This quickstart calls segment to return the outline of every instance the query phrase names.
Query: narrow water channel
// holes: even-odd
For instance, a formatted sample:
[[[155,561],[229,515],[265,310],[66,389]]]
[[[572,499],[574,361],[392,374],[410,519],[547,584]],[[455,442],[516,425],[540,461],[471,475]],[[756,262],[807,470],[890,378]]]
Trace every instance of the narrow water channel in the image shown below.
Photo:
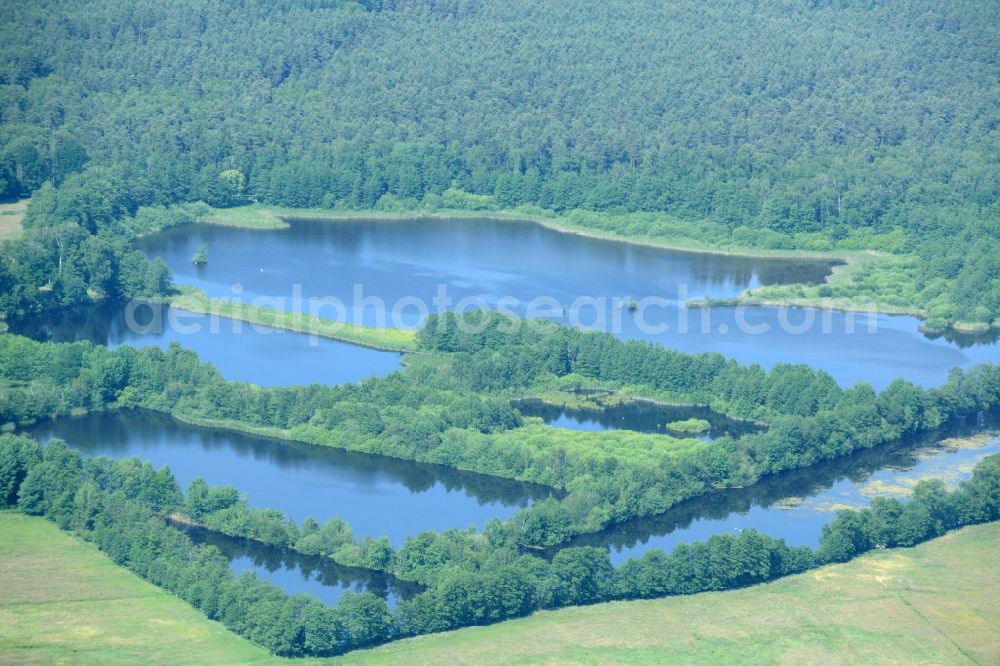
[[[950,424],[938,431],[812,466],[768,477],[749,488],[715,492],[680,504],[660,516],[626,522],[600,533],[581,536],[572,545],[608,546],[615,564],[654,548],[669,551],[679,544],[705,540],[716,534],[735,533],[752,528],[795,545],[817,546],[823,525],[832,520],[838,508],[866,508],[874,495],[905,497],[920,479],[939,478],[952,485],[969,476],[976,463],[985,457],[1000,451],[1000,414],[992,413]]]
[[[589,431],[626,430],[656,434],[665,434],[677,437],[690,437],[710,441],[727,434],[735,438],[764,429],[754,423],[730,418],[707,407],[663,405],[646,401],[636,400],[608,405],[600,408],[558,406],[536,399],[517,400],[513,405],[525,416],[538,417],[552,427]],[[678,424],[690,419],[707,422],[707,428],[686,431]]]
[[[260,579],[276,585],[289,594],[310,594],[329,606],[335,606],[345,591],[372,593],[386,600],[392,609],[398,602],[416,595],[424,589],[421,585],[398,579],[390,575],[364,569],[340,566],[328,558],[304,555],[287,549],[272,547],[245,539],[228,536],[200,528],[187,526],[182,528],[195,543],[215,546],[228,561],[234,573],[238,575],[250,570]]]

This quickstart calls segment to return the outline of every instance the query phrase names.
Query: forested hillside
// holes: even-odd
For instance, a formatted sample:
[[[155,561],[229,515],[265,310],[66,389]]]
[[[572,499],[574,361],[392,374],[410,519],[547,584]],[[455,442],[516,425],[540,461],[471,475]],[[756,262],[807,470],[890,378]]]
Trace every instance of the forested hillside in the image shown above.
[[[934,325],[957,321],[990,324],[1000,315],[1000,136],[998,132],[1000,5],[972,0],[945,3],[820,0],[678,2],[607,0],[365,0],[283,0],[136,2],[39,0],[0,7],[0,197],[13,198],[36,192],[26,223],[37,228],[73,222],[89,233],[144,206],[203,200],[218,207],[253,201],[297,207],[405,208],[534,206],[559,212],[583,209],[618,215],[599,223],[615,233],[653,237],[679,233],[732,246],[824,250],[875,249],[899,254],[852,290],[926,312]],[[26,263],[50,279],[75,265],[84,285],[94,289],[82,259],[53,240],[28,233],[32,259],[0,265],[0,279],[23,280]]]

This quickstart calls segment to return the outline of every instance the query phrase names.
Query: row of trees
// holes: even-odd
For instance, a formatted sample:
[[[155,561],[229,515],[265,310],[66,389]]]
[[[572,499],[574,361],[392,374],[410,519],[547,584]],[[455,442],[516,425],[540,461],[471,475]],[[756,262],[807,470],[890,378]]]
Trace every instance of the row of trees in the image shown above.
[[[346,593],[333,609],[304,594],[291,596],[250,574],[235,577],[221,554],[212,546],[197,546],[161,518],[164,512],[187,509],[204,517],[226,512],[239,504],[234,489],[214,489],[194,481],[184,497],[168,469],[156,470],[135,460],[84,459],[58,439],[43,446],[28,438],[7,434],[0,436],[0,505],[45,517],[95,543],[115,561],[183,599],[236,632],[282,656],[333,655],[407,636],[495,622],[529,614],[535,610],[619,599],[646,598],[743,587],[801,571],[828,562],[843,561],[874,548],[912,545],[957,527],[1000,519],[1000,456],[994,455],[977,464],[971,478],[949,493],[939,481],[921,481],[910,501],[879,500],[869,510],[840,512],[823,533],[819,550],[793,547],[752,530],[679,546],[668,555],[657,548],[614,569],[606,549],[587,547],[562,548],[551,560],[521,553],[478,571],[444,571],[428,590],[400,603],[394,612],[376,595]],[[307,527],[299,538],[320,533]]]
[[[355,541],[351,526],[340,517],[330,518],[321,525],[314,518],[307,518],[300,527],[278,510],[270,509],[263,510],[250,508],[234,486],[208,486],[200,477],[189,484],[183,509],[187,517],[204,527],[223,534],[253,540],[269,546],[295,550],[306,555],[318,555],[331,558],[341,565],[391,572],[393,552],[387,537],[375,539],[367,536]]]

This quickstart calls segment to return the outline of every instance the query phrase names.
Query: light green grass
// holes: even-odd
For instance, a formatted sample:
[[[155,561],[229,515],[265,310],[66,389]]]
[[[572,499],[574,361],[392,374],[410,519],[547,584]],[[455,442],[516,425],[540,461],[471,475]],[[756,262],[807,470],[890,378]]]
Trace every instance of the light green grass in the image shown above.
[[[648,601],[621,602],[539,613],[524,619],[397,642],[374,650],[347,655],[346,663],[385,664],[600,664],[623,663],[691,664],[975,664],[1000,663],[1000,571],[994,555],[1000,548],[1000,523],[965,529],[915,548],[878,552],[844,565],[827,567],[772,583],[742,590]]]
[[[264,230],[272,230],[288,228],[288,224],[279,217],[273,214],[270,209],[255,205],[223,209],[214,209],[206,216],[199,218],[198,222],[204,223]]]
[[[576,374],[570,374],[560,377],[545,377],[540,380],[534,390],[518,397],[524,399],[538,399],[550,405],[570,409],[603,409],[633,402],[647,403],[667,407],[712,407],[708,404],[691,402],[686,396],[677,395],[667,391],[657,391],[648,386],[621,385],[611,381],[602,381]],[[578,386],[606,391],[598,394],[582,394],[574,391]],[[746,420],[734,415],[728,416],[737,420]]]
[[[711,429],[711,424],[706,419],[693,418],[689,418],[684,420],[669,422],[664,427],[668,430],[677,432],[698,433],[706,432]]]
[[[596,431],[568,430],[530,422],[521,427],[493,434],[497,446],[522,451],[525,456],[547,456],[554,450],[561,449],[569,456],[602,464],[610,456],[627,461],[630,467],[656,467],[665,458],[675,458],[693,454],[709,446],[709,443],[694,438],[642,433],[626,430]],[[306,423],[290,429],[246,425],[242,421],[227,419],[210,419],[174,412],[171,416],[182,422],[201,427],[240,432],[257,436],[373,454],[388,455],[383,451],[374,449],[372,440],[365,441],[361,446],[342,446],[339,440],[330,441],[330,429]],[[552,486],[553,479],[545,477],[540,478],[533,473],[505,474],[491,468],[465,462],[456,462],[445,465],[458,470]],[[441,464],[436,461],[399,455],[401,460]]]
[[[529,423],[521,427],[498,432],[493,435],[494,440],[504,446],[517,446],[528,456],[543,456],[562,449],[571,458],[588,459],[595,465],[602,464],[610,456],[622,461],[622,465],[630,468],[645,467],[654,469],[661,465],[664,458],[675,458],[695,454],[711,445],[698,439],[660,434],[643,433],[626,429],[601,431],[576,430]],[[525,478],[521,480],[545,483],[545,479]]]
[[[270,653],[229,632],[224,626],[209,620],[187,604],[116,565],[94,547],[63,532],[44,519],[5,512],[0,514],[0,664],[239,664],[270,663]]]
[[[629,398],[613,388],[604,392],[596,394],[574,392],[566,390],[553,389],[534,392],[524,398],[539,400],[549,405],[569,409],[584,409],[599,410],[615,406],[628,402]]]
[[[416,350],[416,334],[414,330],[407,329],[377,328],[358,326],[304,313],[295,313],[221,299],[213,299],[197,288],[183,287],[170,300],[172,306],[194,312],[216,315],[256,324],[310,334],[386,351],[412,352]]]
[[[834,266],[823,285],[769,285],[746,291],[736,300],[739,304],[781,307],[808,307],[844,311],[875,312],[890,314],[903,314],[926,318],[929,313],[917,304],[921,297],[916,293],[906,293],[914,278],[907,274],[912,258],[869,251],[853,253],[846,259],[846,263]],[[820,290],[825,288],[830,290],[830,295],[820,296]]]
[[[0,241],[19,236],[23,231],[22,223],[29,199],[25,199],[12,203],[0,204]]]

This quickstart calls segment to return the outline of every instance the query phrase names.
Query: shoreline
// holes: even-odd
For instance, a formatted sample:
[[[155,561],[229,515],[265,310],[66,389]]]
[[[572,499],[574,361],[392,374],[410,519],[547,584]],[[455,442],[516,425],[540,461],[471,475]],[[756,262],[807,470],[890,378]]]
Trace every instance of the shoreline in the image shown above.
[[[375,329],[326,320],[318,316],[270,309],[243,303],[236,304],[220,299],[213,299],[197,288],[180,286],[178,295],[169,297],[165,300],[173,307],[195,313],[217,316],[282,330],[321,337],[378,351],[406,354],[419,353],[416,346],[416,331],[409,329]],[[391,339],[396,339],[395,345]]]
[[[464,219],[532,223],[557,232],[599,240],[688,254],[705,254],[745,258],[810,260],[846,264],[850,262],[853,254],[866,254],[874,251],[847,251],[839,253],[832,251],[786,250],[770,250],[736,246],[731,248],[713,247],[688,238],[690,244],[644,236],[636,237],[625,237],[618,234],[582,228],[566,218],[553,218],[514,211],[496,211],[450,210],[428,211],[421,209],[401,212],[371,211],[325,211],[318,209],[290,209],[278,207],[263,209],[279,219],[286,221],[296,219],[322,221],[393,220],[453,220]]]
[[[804,297],[791,299],[762,297],[749,293],[745,293],[730,299],[693,299],[686,302],[685,307],[692,308],[757,307],[766,308],[808,308],[825,311],[865,314],[871,313],[893,317],[914,317],[922,322],[918,327],[918,331],[925,334],[938,336],[951,332],[966,335],[985,335],[994,330],[1000,330],[1000,324],[988,325],[971,322],[957,321],[944,328],[926,326],[927,312],[921,309],[898,306],[880,306],[873,311],[859,309],[827,297]]]
[[[409,220],[486,220],[500,222],[522,222],[535,224],[554,231],[583,237],[687,254],[704,254],[733,257],[764,259],[789,259],[809,261],[835,262],[839,265],[847,264],[861,255],[877,257],[882,255],[874,250],[817,251],[809,250],[773,250],[743,246],[717,247],[686,237],[669,240],[646,236],[626,237],[615,233],[583,228],[566,217],[552,217],[514,210],[479,210],[445,209],[438,210],[414,209],[404,211],[356,210],[332,210],[312,208],[299,209],[253,204],[245,207],[217,210],[242,211],[252,215],[270,215],[276,221],[268,223],[242,222],[229,215],[229,219],[207,217],[197,219],[196,223],[264,231],[286,229],[288,220],[337,221],[376,220],[402,221]]]
[[[217,419],[188,415],[174,411],[165,411],[149,407],[127,408],[145,410],[165,415],[183,424],[216,431],[237,433],[254,437],[313,447],[327,448],[370,456],[389,458],[419,465],[423,465],[488,478],[505,480],[551,491],[555,494],[566,493],[565,488],[511,476],[489,473],[461,466],[422,460],[410,457],[397,456],[390,453],[369,451],[364,449],[328,443],[299,435],[296,428],[288,429],[254,425],[228,419]]]
[[[529,211],[506,210],[435,210],[413,209],[405,211],[380,211],[376,210],[340,211],[310,208],[297,209],[254,204],[243,208],[224,210],[239,211],[258,216],[269,216],[275,221],[271,224],[251,223],[243,224],[232,213],[225,219],[199,219],[197,223],[243,228],[262,231],[288,228],[288,221],[298,219],[330,222],[366,220],[443,220],[476,219],[500,222],[518,222],[535,224],[553,231],[581,237],[685,254],[697,254],[756,259],[777,259],[826,262],[832,262],[831,271],[822,284],[831,284],[865,263],[881,260],[892,255],[874,250],[815,251],[805,250],[769,250],[737,246],[733,248],[713,247],[703,242],[683,237],[671,240],[642,236],[629,238],[615,233],[584,228],[565,216],[550,217]],[[688,307],[710,307],[745,305],[765,307],[809,307],[826,310],[866,313],[872,311],[852,302],[833,302],[827,297],[775,298],[760,297],[748,291],[724,303],[689,301]],[[920,332],[939,335],[949,332],[968,335],[985,334],[1000,329],[1000,323],[989,325],[974,322],[956,321],[942,328],[920,325]],[[917,306],[899,306],[879,304],[875,313],[899,316],[913,316],[926,323],[928,312]]]
[[[291,545],[280,546],[271,544],[254,537],[235,534],[229,534],[219,529],[213,528],[179,511],[174,511],[162,517],[166,522],[182,528],[192,528],[218,535],[230,539],[241,540],[276,550],[290,552],[302,557],[311,557],[328,561],[334,565],[350,570],[363,575],[373,573],[391,577],[407,583],[423,584],[413,579],[402,578],[390,569],[379,569],[352,564],[344,564],[331,555],[312,554],[303,552]]]

